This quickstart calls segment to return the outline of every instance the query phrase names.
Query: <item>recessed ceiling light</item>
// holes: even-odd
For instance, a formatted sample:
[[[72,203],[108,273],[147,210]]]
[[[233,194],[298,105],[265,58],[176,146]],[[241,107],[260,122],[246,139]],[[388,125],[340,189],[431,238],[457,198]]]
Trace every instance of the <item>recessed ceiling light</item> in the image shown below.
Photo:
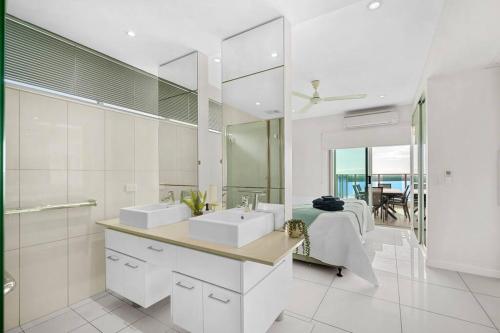
[[[278,54],[277,52],[273,52],[272,54],[271,52],[271,57],[275,58],[279,55]]]
[[[262,104],[259,102],[254,103],[257,105],[255,106],[260,106]]]
[[[368,9],[373,10],[375,10],[381,7],[382,4],[381,1],[371,1],[368,5]]]
[[[127,35],[131,37],[135,37],[136,35],[136,33],[134,31],[130,30],[127,32]]]
[[[214,62],[219,63],[221,62],[221,59],[217,57],[213,59]]]
[[[381,95],[378,97],[382,98],[385,98],[385,95]]]

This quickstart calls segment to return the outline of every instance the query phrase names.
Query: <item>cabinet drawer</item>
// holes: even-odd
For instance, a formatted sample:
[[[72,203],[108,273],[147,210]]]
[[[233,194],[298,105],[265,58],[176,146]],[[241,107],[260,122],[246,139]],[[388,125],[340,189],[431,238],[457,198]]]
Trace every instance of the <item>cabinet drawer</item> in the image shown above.
[[[237,292],[241,292],[241,261],[227,258],[178,246],[177,251],[177,260],[176,271],[196,278]]]
[[[142,306],[145,306],[146,282],[147,264],[144,262],[134,258],[128,256],[124,256],[123,261],[123,282],[122,280],[123,289],[121,295],[133,302]]]
[[[105,236],[106,248],[123,253],[128,255],[148,262],[160,263],[169,263],[173,266],[175,259],[175,246],[169,244],[132,235],[125,233],[107,229],[105,232]]]
[[[203,299],[202,295],[203,291],[202,286],[202,282],[192,278],[176,273],[173,274],[172,298],[172,319],[174,324],[192,333],[203,333]]]
[[[112,250],[106,249],[106,288],[115,292],[133,302],[146,308],[166,297],[171,294],[171,285],[172,275],[170,267],[152,263],[148,263]]]
[[[108,249],[107,248],[105,252],[106,260],[106,288],[111,290],[121,295],[124,289],[123,284],[123,273],[124,271],[123,266],[124,262],[123,258],[126,257],[122,254]]]
[[[240,294],[206,283],[203,283],[203,303],[204,333],[237,333],[241,332],[241,298]]]

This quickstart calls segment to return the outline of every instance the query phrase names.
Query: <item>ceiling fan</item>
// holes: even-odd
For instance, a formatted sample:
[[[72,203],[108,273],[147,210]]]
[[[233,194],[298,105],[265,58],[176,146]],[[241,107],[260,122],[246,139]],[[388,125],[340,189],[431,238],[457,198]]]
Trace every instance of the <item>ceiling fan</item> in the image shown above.
[[[318,89],[320,82],[319,80],[313,80],[311,82],[314,92],[312,96],[307,95],[299,92],[292,92],[293,95],[304,99],[309,100],[309,103],[297,112],[305,112],[309,110],[313,106],[321,102],[326,101],[326,102],[343,100],[362,99],[366,97],[366,94],[359,94],[340,96],[335,96],[322,98],[319,96]]]

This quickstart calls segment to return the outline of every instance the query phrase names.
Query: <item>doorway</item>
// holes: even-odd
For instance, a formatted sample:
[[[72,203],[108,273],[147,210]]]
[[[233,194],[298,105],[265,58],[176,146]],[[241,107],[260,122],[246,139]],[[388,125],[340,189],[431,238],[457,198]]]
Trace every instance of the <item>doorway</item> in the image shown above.
[[[340,149],[334,149],[330,151],[330,173],[331,177],[330,192],[334,196],[346,199],[357,199],[366,201],[372,210],[376,224],[388,226],[409,228],[411,224],[412,203],[410,199],[411,185],[410,160],[410,145],[396,145],[390,146],[363,147]]]

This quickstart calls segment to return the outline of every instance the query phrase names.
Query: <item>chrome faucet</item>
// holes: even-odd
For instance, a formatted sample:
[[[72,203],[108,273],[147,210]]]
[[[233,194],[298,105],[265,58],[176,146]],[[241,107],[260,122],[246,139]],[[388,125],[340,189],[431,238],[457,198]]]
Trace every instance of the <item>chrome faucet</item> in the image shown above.
[[[175,204],[175,196],[173,191],[168,191],[167,196],[162,199],[162,201],[168,204]]]
[[[243,195],[241,198],[240,208],[244,208],[245,212],[251,211],[250,210],[250,206],[249,199],[247,195]]]

